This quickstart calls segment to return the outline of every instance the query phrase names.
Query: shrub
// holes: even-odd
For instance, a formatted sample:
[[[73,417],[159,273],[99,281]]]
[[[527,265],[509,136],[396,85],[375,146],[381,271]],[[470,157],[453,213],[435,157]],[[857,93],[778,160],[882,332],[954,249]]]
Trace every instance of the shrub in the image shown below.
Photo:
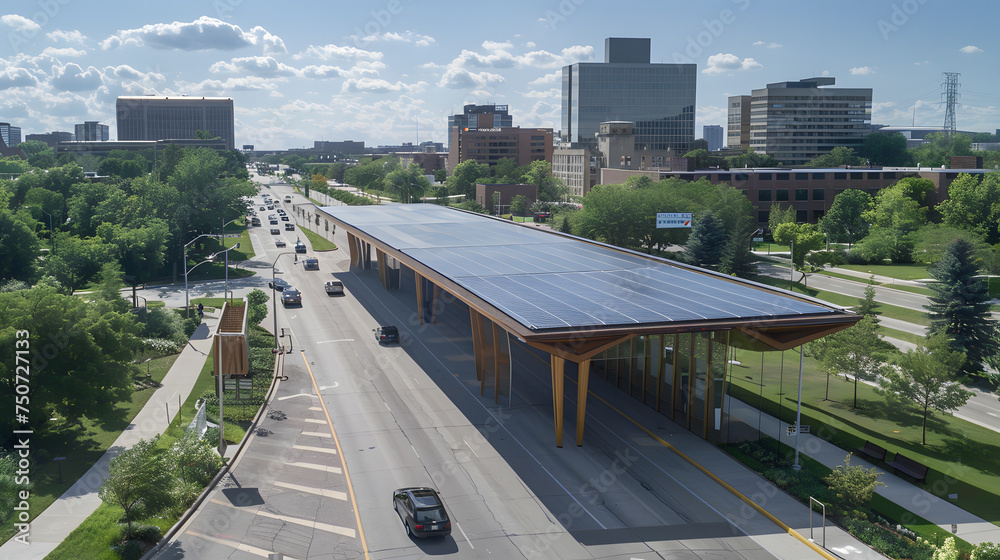
[[[182,350],[183,342],[179,343],[173,340],[158,338],[148,338],[143,340],[143,353],[146,357],[155,358],[167,356],[179,353]]]
[[[970,560],[1000,560],[1000,545],[990,542],[977,544],[971,554]]]
[[[132,533],[134,539],[142,540],[147,542],[154,543],[158,542],[162,536],[162,531],[159,526],[142,524],[133,526]]]
[[[205,486],[210,482],[222,465],[222,460],[214,450],[209,442],[201,438],[194,431],[186,431],[182,437],[174,443],[171,449],[170,459],[174,466],[174,474],[179,480]]]
[[[200,319],[199,319],[195,313],[192,317],[185,319],[183,323],[185,339],[190,339],[201,323]]]
[[[851,454],[847,454],[843,465],[838,465],[824,480],[829,486],[831,490],[849,506],[857,507],[863,505],[869,501],[876,487],[886,485],[878,479],[881,474],[876,467],[868,469],[860,465],[850,466]]]
[[[933,560],[959,560],[960,556],[960,552],[956,545],[954,537],[948,537],[940,548],[934,551],[933,556]]]
[[[154,339],[158,338],[181,342],[185,341],[190,335],[185,336],[183,319],[171,311],[161,308],[155,308],[150,310],[145,314],[144,329],[144,336]]]
[[[139,560],[142,555],[142,551],[141,546],[137,540],[130,540],[122,544],[112,547],[112,550],[123,560]]]

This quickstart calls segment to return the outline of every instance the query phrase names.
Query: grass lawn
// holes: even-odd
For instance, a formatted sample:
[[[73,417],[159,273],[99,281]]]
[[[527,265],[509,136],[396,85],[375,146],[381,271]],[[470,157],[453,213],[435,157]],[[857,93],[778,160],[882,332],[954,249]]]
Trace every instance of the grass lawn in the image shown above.
[[[152,387],[133,392],[131,400],[119,403],[111,413],[101,417],[72,420],[62,419],[52,420],[34,434],[32,439],[33,453],[38,462],[32,469],[31,480],[34,485],[31,491],[30,504],[32,514],[37,516],[75,483],[107,450],[128,426],[156,390]],[[178,355],[152,359],[148,364],[150,374],[156,382],[162,381]],[[4,526],[0,532],[0,542],[4,542],[11,538],[16,532],[13,526]],[[140,380],[145,378],[146,366],[140,365]],[[55,457],[67,457],[66,461],[54,462],[49,460]],[[58,479],[61,468],[62,482]]]
[[[926,345],[927,340],[924,336],[888,328],[880,325],[879,329],[883,336],[891,337],[918,345]]]
[[[325,251],[336,250],[337,246],[333,243],[320,235],[304,227],[300,226],[299,227],[310,242],[314,251]]]
[[[904,280],[917,280],[930,278],[926,265],[884,265],[866,264],[856,265],[846,264],[839,267],[842,268]]]
[[[827,377],[816,361],[807,355],[804,363],[802,408],[803,424],[811,424],[811,432],[846,450],[858,449],[868,440],[888,449],[890,458],[898,451],[929,467],[927,482],[920,487],[944,499],[950,494],[958,494],[957,505],[995,524],[1000,524],[1000,446],[1000,435],[989,429],[937,412],[930,414],[927,424],[927,445],[921,444],[921,414],[914,408],[888,405],[869,385],[858,383],[858,408],[852,410],[854,383],[834,376],[829,379],[829,400],[826,400]],[[797,396],[798,354],[796,350],[786,350],[782,366],[782,352],[765,353],[736,350],[735,357],[742,365],[732,367],[731,395],[786,421],[794,421]]]
[[[789,253],[790,249],[789,245],[784,245],[776,243],[770,243],[762,242],[753,244],[753,250],[756,251],[768,253]]]

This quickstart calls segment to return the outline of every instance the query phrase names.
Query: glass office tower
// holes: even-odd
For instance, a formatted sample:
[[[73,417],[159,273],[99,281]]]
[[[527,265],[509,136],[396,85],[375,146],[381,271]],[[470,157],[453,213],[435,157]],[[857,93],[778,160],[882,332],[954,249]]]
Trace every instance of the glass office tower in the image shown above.
[[[577,63],[563,68],[561,137],[564,142],[578,142],[596,147],[595,135],[602,121],[629,121],[634,123],[635,150],[661,150],[672,149],[682,154],[688,151],[694,139],[694,118],[696,98],[696,65],[650,63],[649,39],[607,38],[606,44],[605,62]]]
[[[235,146],[234,121],[234,107],[232,98],[140,96],[122,96],[117,99],[117,136],[118,141],[195,139],[197,131],[202,130],[208,131],[211,136],[222,138],[226,143],[226,149],[232,150]]]

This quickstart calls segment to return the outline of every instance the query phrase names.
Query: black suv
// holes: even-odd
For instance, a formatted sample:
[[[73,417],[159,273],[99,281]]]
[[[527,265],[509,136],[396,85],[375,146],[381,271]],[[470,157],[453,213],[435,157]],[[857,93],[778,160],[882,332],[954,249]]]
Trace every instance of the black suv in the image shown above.
[[[398,488],[393,494],[393,506],[405,527],[407,534],[415,537],[446,536],[451,534],[451,523],[446,510],[440,497],[433,488],[425,487]]]
[[[376,339],[380,344],[385,343],[394,343],[398,342],[398,329],[394,326],[381,326],[378,328],[373,330]]]

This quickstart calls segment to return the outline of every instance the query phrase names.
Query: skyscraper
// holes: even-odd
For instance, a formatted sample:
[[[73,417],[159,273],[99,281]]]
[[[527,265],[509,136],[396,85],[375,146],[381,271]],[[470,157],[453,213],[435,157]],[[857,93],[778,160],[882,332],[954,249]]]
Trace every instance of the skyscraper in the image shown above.
[[[650,63],[650,38],[607,38],[605,42],[605,62],[583,62],[563,67],[561,137],[564,143],[577,143],[596,146],[595,136],[602,122],[627,121],[634,123],[635,150],[672,150],[685,154],[694,139],[694,117],[696,97],[696,64]]]
[[[750,105],[750,124],[749,147],[760,153],[771,155],[785,166],[800,166],[840,145],[858,150],[871,129],[872,88],[833,88],[835,77],[815,77],[798,81],[767,84],[766,88],[752,91]],[[732,122],[734,106],[730,103],[730,118]]]
[[[234,130],[234,110],[232,98],[200,97],[129,96],[118,98],[116,106],[117,112],[117,141],[151,140],[195,139],[197,131],[203,130],[226,141],[226,149],[235,149]]]
[[[717,151],[722,149],[723,145],[723,127],[719,125],[703,125],[703,139],[708,143],[708,151]]]
[[[22,142],[21,135],[21,129],[22,128],[10,125],[10,123],[0,123],[0,136],[7,147],[15,147]]]
[[[96,121],[87,121],[82,124],[75,124],[75,139],[78,141],[109,141],[109,125],[100,124]]]

